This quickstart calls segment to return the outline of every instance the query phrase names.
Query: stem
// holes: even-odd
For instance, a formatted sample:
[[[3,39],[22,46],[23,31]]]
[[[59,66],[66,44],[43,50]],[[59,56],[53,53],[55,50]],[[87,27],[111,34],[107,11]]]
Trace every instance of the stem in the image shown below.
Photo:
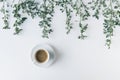
[[[81,28],[82,31],[82,16],[81,15],[82,15],[81,5],[84,4],[82,3],[82,0],[80,0],[80,7],[79,7],[80,12],[79,12],[79,16],[80,16],[79,26]],[[83,33],[80,31],[81,34],[80,36],[82,37],[83,36]],[[82,39],[82,38],[81,39]]]
[[[113,17],[113,9],[112,4],[112,0],[110,0],[110,4],[111,12],[110,22],[112,22]],[[112,23],[110,24],[110,28],[112,28]],[[110,41],[111,40],[112,34],[110,37]],[[113,35],[113,32],[112,33]]]
[[[112,26],[113,27],[112,19],[113,21],[113,9],[112,4],[112,0],[110,0],[110,6],[109,4],[111,12],[110,19],[110,21],[108,29],[109,30],[110,29],[111,30],[112,29],[113,30]],[[109,36],[107,40],[107,43],[106,43],[108,47],[109,50],[110,48],[111,42],[113,34],[113,31],[109,31],[111,32],[108,31],[109,34]]]
[[[80,25],[82,20],[81,15],[81,10],[82,12],[81,7],[82,4],[80,3],[80,8],[79,6],[80,12]],[[81,2],[81,0],[79,1]]]
[[[44,4],[43,2],[44,6],[44,11],[46,11],[47,10],[46,5],[46,0],[44,0]],[[47,14],[46,13],[44,17],[43,15],[43,19],[45,19]]]

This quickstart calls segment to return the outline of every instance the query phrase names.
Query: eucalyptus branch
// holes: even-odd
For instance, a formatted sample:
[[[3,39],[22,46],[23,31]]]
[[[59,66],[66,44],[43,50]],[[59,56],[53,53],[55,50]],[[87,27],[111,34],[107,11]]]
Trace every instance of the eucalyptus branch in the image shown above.
[[[105,18],[104,21],[103,25],[104,23],[104,34],[106,34],[106,44],[108,47],[109,48],[110,48],[112,36],[113,36],[113,32],[115,25],[114,26],[113,14],[113,10],[112,1],[110,0],[110,5],[106,8],[105,8],[103,13]],[[109,16],[109,17],[108,18],[108,16]]]
[[[26,17],[22,17],[22,15],[20,14],[26,14],[31,17],[34,18],[37,16],[39,16],[40,12],[38,11],[40,11],[39,6],[40,4],[34,0],[23,0],[25,1],[20,1],[19,3],[15,5],[15,11],[14,9],[13,13],[14,11],[14,17],[18,18],[17,19],[14,25],[14,26],[20,26],[23,22],[24,24],[24,21],[28,18]],[[18,30],[17,31],[18,34],[22,29],[20,29],[17,27]],[[17,16],[15,16],[15,15],[19,15]],[[21,12],[23,13],[19,13],[20,12]]]
[[[67,26],[66,25],[67,33],[66,31],[67,34],[70,33],[71,29],[73,28],[72,21],[72,15],[73,11],[72,6],[72,0],[58,0],[60,1],[56,1],[56,5],[60,7],[60,11],[61,9],[62,13],[65,12],[66,14],[66,24]]]
[[[116,8],[120,5],[113,4],[116,2],[112,0],[109,1],[110,3],[107,8],[106,7],[103,11],[104,18],[105,17],[103,25],[104,25],[104,33],[106,36],[106,44],[108,47],[109,49],[112,41],[111,40],[114,32],[114,28],[117,26],[120,26],[120,16],[117,15],[120,15],[120,10],[119,9],[117,10],[113,9]],[[115,5],[114,7],[112,6]],[[117,12],[116,13],[116,11],[117,11]]]
[[[20,13],[21,8],[22,10],[21,5],[21,0],[19,0],[17,4],[14,4],[13,8],[14,8],[13,12],[14,16],[15,19],[16,17],[15,23],[14,21],[13,27],[15,27],[15,33],[13,34],[18,34],[23,30],[19,27],[23,24],[21,23],[25,23],[23,22],[28,18],[26,17],[22,17],[22,15]]]
[[[8,11],[9,5],[6,0],[1,0],[3,1],[3,5],[1,9],[2,10],[0,10],[3,15],[2,20],[3,18],[4,24],[3,29],[10,29],[9,24],[9,15],[10,17],[9,13],[9,9]]]
[[[40,7],[39,14],[39,16],[41,19],[39,23],[39,25],[42,29],[42,33],[43,33],[42,37],[45,38],[49,38],[49,34],[54,31],[52,29],[51,27],[52,19],[54,11],[55,3],[54,5],[54,0],[43,0],[43,2]]]
[[[66,22],[67,28],[66,26],[67,32],[67,34],[70,32],[73,27],[72,26],[72,22],[71,21],[72,17],[72,13],[73,11],[69,8],[66,6],[65,5],[66,13]]]
[[[90,16],[89,9],[85,3],[84,4],[83,0],[76,0],[73,6],[73,8],[76,12],[76,16],[80,17],[79,18],[79,22],[80,32],[80,36],[77,38],[81,39],[85,39],[87,37],[84,33],[87,29],[88,28],[88,24],[84,22],[87,21]]]
[[[95,0],[97,1],[92,0],[94,1],[92,2],[95,6],[94,5],[93,10],[95,10],[95,14],[92,16],[94,16],[98,19],[99,19],[99,15],[101,14],[97,14],[100,12],[103,14],[104,18],[104,23],[103,24],[104,28],[103,31],[104,29],[104,33],[106,36],[106,44],[108,47],[109,49],[112,41],[112,39],[111,41],[113,34],[114,36],[114,29],[116,26],[120,26],[120,3],[119,5],[120,2],[117,0]],[[96,13],[97,11],[98,13]],[[107,4],[108,3],[110,4]]]

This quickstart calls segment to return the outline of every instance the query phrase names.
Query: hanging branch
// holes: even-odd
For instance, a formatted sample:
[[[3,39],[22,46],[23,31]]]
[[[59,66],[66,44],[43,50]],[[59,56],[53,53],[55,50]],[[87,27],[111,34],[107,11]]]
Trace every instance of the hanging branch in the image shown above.
[[[20,0],[19,0],[17,4],[14,4],[13,9],[14,7],[13,13],[12,11],[13,14],[15,19],[16,19],[13,25],[14,28],[15,26],[15,33],[13,34],[18,34],[23,30],[19,27],[23,24],[21,23],[25,23],[23,22],[28,18],[26,17],[22,17],[22,14],[20,12],[22,8],[21,6],[22,4],[21,5],[22,1]]]
[[[77,16],[79,17],[79,22],[80,32],[80,36],[77,38],[81,39],[85,39],[87,36],[84,34],[88,27],[88,24],[84,22],[87,21],[90,16],[89,9],[85,3],[84,4],[83,0],[76,0],[73,6],[74,11],[75,9],[76,15]]]
[[[9,13],[9,9],[8,11],[9,6],[8,2],[5,0],[1,0],[0,2],[3,2],[3,5],[0,11],[3,15],[2,20],[3,18],[4,24],[3,29],[10,29],[9,24],[9,15],[10,17]]]
[[[72,15],[73,11],[72,6],[72,0],[58,0],[60,1],[56,1],[56,5],[59,6],[62,13],[65,12],[66,14],[66,26],[67,24],[66,28],[67,32],[66,32],[68,35],[73,27],[72,22]]]
[[[95,14],[92,16],[94,17],[98,19],[99,19],[100,12],[102,12],[102,13],[104,17],[104,24],[103,22],[104,30],[103,28],[104,32],[104,33],[106,37],[106,47],[107,45],[109,49],[112,41],[112,37],[114,34],[114,28],[115,30],[116,26],[120,26],[120,2],[117,0],[107,0],[109,1],[105,0],[95,0],[97,1],[93,0],[94,1],[90,2],[96,6],[92,6],[92,9],[95,10]]]
[[[42,37],[45,38],[49,38],[49,34],[54,31],[52,30],[51,25],[54,11],[55,3],[54,5],[54,0],[43,0],[43,3],[40,5],[39,16],[41,19],[39,23],[39,25],[42,29],[42,33],[43,33]]]
[[[119,9],[117,9],[118,7],[120,5],[116,4],[116,1],[118,1],[116,0],[116,1],[115,0],[110,0],[110,2],[109,4],[108,7],[107,7],[103,10],[103,15],[106,18],[104,19],[104,23],[103,24],[104,25],[104,33],[106,35],[106,44],[108,46],[109,49],[111,44],[112,37],[114,32],[114,28],[116,28],[116,26],[120,26],[120,8]],[[115,2],[115,6],[113,6]],[[117,10],[116,10],[117,9]]]
[[[16,19],[15,23],[14,24],[15,30],[15,34],[19,34],[20,33],[22,29],[18,27],[20,26],[24,23],[27,18],[28,17],[23,17],[22,14],[26,14],[31,17],[33,18],[37,16],[38,14],[39,9],[38,8],[39,3],[35,2],[35,0],[27,0],[23,1],[19,0],[20,1],[16,4],[14,6],[15,9],[13,11],[14,16]]]

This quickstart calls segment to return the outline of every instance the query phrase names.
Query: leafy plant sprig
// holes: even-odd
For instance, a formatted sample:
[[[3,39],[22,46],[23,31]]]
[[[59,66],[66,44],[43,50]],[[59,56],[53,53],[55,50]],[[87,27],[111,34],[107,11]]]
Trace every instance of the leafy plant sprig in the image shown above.
[[[84,34],[88,27],[88,24],[84,22],[87,21],[90,16],[89,8],[87,6],[83,1],[84,0],[76,0],[73,6],[73,8],[76,12],[76,16],[80,17],[79,18],[79,22],[80,32],[80,36],[77,37],[80,39],[85,39],[87,36]]]
[[[73,28],[72,21],[72,14],[73,12],[72,3],[73,5],[72,0],[58,0],[60,1],[56,1],[56,5],[59,6],[62,13],[65,12],[66,14],[66,26],[67,24],[66,28],[67,32],[66,31],[67,34],[70,33],[71,29]]]
[[[3,2],[3,5],[0,11],[3,15],[2,19],[3,19],[4,24],[3,29],[10,29],[9,24],[9,16],[10,18],[9,12],[9,8],[8,10],[9,6],[9,5],[7,1],[5,0],[1,0],[0,2]]]
[[[98,19],[99,19],[100,13],[101,11],[104,17],[104,24],[103,22],[104,30],[103,28],[106,39],[106,47],[107,45],[109,49],[112,42],[112,38],[114,34],[114,28],[115,30],[116,26],[120,26],[120,4],[118,0],[93,0],[92,3],[96,6],[92,6],[92,9],[95,10],[95,14],[92,16],[94,17]]]
[[[19,34],[22,30],[23,29],[19,27],[23,24],[21,23],[25,23],[23,22],[28,18],[26,17],[22,17],[22,14],[21,16],[20,12],[22,8],[21,5],[22,7],[21,0],[18,0],[20,1],[16,4],[14,4],[13,8],[14,8],[13,12],[12,12],[14,16],[15,19],[16,17],[15,23],[14,21],[13,27],[15,27],[15,31],[14,34]]]
[[[21,25],[26,21],[27,17],[24,17],[20,14],[23,13],[21,14],[26,14],[31,17],[33,18],[37,16],[38,15],[39,7],[38,8],[39,4],[38,2],[35,2],[35,0],[26,0],[22,1],[18,0],[20,1],[16,4],[14,6],[15,9],[13,10],[14,16],[16,19],[15,23],[14,24],[15,30],[15,34],[18,34],[23,30],[18,27],[19,26]]]
[[[49,38],[49,34],[54,31],[52,29],[51,27],[52,23],[52,19],[54,11],[55,6],[54,1],[55,0],[43,0],[43,3],[40,5],[39,16],[41,19],[39,23],[39,25],[42,29],[42,33],[43,33],[42,37],[47,38]]]

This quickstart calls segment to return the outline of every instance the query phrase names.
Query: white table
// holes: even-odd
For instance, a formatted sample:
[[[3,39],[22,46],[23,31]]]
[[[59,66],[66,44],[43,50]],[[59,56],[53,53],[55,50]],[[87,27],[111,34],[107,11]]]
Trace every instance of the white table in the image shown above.
[[[61,14],[55,14],[55,16],[53,22],[53,26],[54,32],[50,35],[50,39],[44,39],[40,37],[41,35],[41,31],[37,24],[38,20],[32,20],[30,19],[24,23],[22,27],[24,30],[20,35],[16,36],[13,35],[13,30],[0,30],[0,80],[120,80],[120,53],[119,49],[120,47],[119,43],[120,39],[120,35],[119,31],[116,31],[116,34],[114,39],[113,40],[113,45],[112,43],[111,48],[109,51],[104,45],[105,41],[104,36],[102,30],[103,29],[102,24],[100,21],[96,21],[93,19],[89,21],[89,25],[90,25],[87,31],[88,38],[84,40],[81,40],[77,39],[77,38],[79,34],[79,27],[75,26],[74,27],[74,28],[69,35],[64,34],[66,33],[64,22],[65,24],[65,15]],[[56,61],[51,67],[47,68],[41,68],[33,64],[32,60],[31,59],[31,52],[32,48],[38,44],[40,43],[47,43],[51,45],[54,49],[57,55],[57,59]],[[59,11],[55,13],[60,13]]]

